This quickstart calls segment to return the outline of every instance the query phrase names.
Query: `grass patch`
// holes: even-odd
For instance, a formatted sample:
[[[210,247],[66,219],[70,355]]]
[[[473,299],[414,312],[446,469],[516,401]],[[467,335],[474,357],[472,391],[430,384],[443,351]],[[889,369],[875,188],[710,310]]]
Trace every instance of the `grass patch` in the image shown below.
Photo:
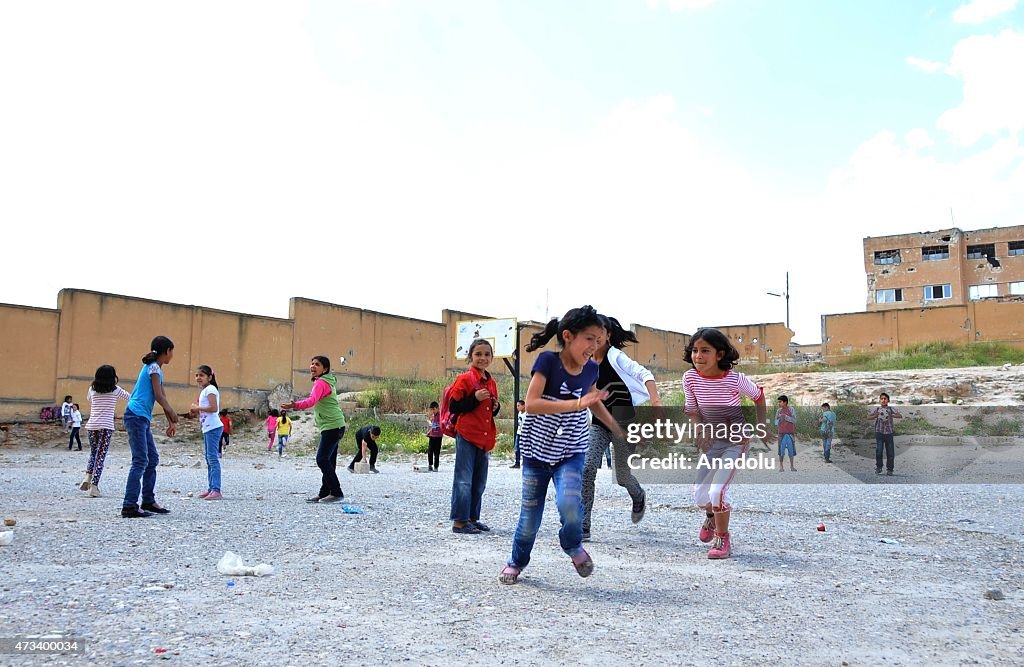
[[[859,353],[828,365],[821,363],[799,364],[759,364],[744,366],[741,370],[745,373],[754,375],[793,373],[848,371],[875,371],[970,367],[975,366],[999,366],[1005,363],[1024,364],[1024,349],[1001,343],[990,342],[967,344],[940,341],[910,345],[900,350],[875,354]]]

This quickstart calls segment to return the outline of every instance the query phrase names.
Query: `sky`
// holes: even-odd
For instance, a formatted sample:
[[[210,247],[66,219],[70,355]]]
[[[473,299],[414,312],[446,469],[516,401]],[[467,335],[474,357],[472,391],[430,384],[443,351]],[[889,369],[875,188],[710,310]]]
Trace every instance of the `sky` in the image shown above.
[[[473,0],[344,0],[144,3],[96,1],[0,3],[0,215],[8,251],[0,265],[0,302],[54,308],[60,288],[86,289],[284,318],[290,297],[303,297],[439,322],[442,308],[538,321],[587,302],[625,322],[685,332],[704,326],[782,321],[786,274],[796,343],[819,342],[821,315],[865,310],[864,237],[961,227],[965,230],[1024,224],[1024,3],[1008,0],[893,2],[889,0],[595,0],[585,3]]]

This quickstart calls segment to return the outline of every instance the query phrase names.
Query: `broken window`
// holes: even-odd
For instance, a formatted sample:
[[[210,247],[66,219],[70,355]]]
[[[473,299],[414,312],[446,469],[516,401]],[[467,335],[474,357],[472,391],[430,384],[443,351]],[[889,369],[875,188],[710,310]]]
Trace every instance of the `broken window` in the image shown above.
[[[934,246],[924,247],[922,250],[922,257],[924,261],[944,260],[949,258],[949,245],[940,245],[938,246]]]
[[[924,298],[926,301],[946,299],[951,298],[951,284],[942,284],[938,285],[932,285],[924,287]]]
[[[1024,255],[1024,241],[1012,241],[1008,243],[1008,256],[1019,256]]]
[[[876,291],[876,303],[886,303],[903,302],[903,292],[902,288],[895,288],[893,289],[884,289]]]
[[[967,250],[967,259],[980,259],[995,258],[995,244],[980,244],[978,245],[968,245]]]
[[[969,287],[969,299],[973,301],[985,298],[998,297],[998,285],[994,284],[987,284],[985,285],[973,285]]]
[[[876,251],[874,254],[874,264],[878,265],[893,264],[900,264],[901,260],[899,249],[893,250]]]
[[[1024,295],[1024,282],[1010,282],[1009,285],[1009,295]]]

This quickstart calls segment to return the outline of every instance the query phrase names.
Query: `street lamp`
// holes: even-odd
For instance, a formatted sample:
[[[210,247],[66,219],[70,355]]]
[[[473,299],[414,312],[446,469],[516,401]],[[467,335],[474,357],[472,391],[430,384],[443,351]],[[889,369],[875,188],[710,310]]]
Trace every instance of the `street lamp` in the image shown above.
[[[790,327],[790,308],[789,301],[790,297],[789,286],[789,273],[787,270],[786,275],[785,291],[781,293],[770,292],[766,292],[767,295],[784,298],[786,303],[786,326],[788,330]]]

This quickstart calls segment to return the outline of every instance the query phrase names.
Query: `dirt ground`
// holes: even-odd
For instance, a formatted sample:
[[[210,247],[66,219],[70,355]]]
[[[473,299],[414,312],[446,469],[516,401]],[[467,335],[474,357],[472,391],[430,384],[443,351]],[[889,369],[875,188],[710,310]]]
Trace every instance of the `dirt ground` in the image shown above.
[[[718,664],[871,665],[1023,664],[1024,496],[1016,485],[916,485],[890,477],[865,483],[740,485],[733,521],[734,558],[711,562],[696,535],[703,515],[691,507],[689,485],[648,485],[649,511],[641,524],[630,524],[628,495],[600,470],[592,541],[587,546],[597,566],[592,577],[581,580],[557,545],[557,512],[549,501],[532,562],[517,586],[502,586],[496,577],[509,553],[519,506],[519,475],[503,461],[492,461],[482,517],[494,530],[477,536],[452,535],[448,518],[452,459],[444,455],[440,473],[413,473],[411,459],[382,461],[380,475],[350,475],[338,461],[347,504],[364,512],[350,515],[339,505],[307,505],[302,499],[317,488],[320,475],[310,455],[277,458],[261,451],[255,428],[252,437],[238,438],[224,460],[224,501],[208,502],[189,495],[205,489],[206,471],[193,440],[162,441],[157,496],[173,513],[134,521],[118,517],[128,461],[126,435],[117,432],[101,486],[106,496],[92,499],[76,489],[88,452],[68,452],[57,434],[44,446],[29,447],[10,441],[0,449],[0,516],[17,520],[11,546],[0,547],[0,638],[48,634],[84,639],[84,655],[2,655],[1,664],[135,665],[167,662],[190,665],[559,664],[705,665]],[[262,578],[219,575],[216,562],[230,549],[251,564],[268,562],[276,573]],[[810,471],[824,464],[806,448],[796,461]],[[1005,599],[987,599],[988,590],[997,588]]]

